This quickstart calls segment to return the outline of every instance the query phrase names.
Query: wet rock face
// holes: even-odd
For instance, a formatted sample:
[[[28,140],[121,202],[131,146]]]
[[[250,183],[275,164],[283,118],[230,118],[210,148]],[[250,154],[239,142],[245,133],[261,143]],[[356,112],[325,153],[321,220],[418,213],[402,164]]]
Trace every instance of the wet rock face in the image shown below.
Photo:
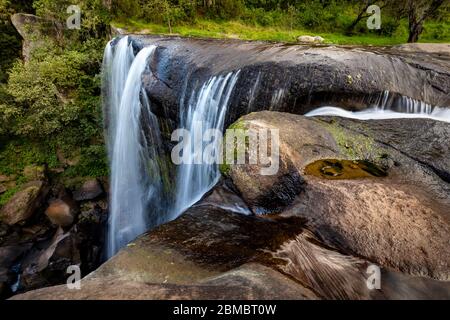
[[[65,201],[61,199],[57,199],[50,203],[49,207],[45,211],[46,216],[48,217],[52,224],[64,227],[68,227],[73,223],[76,216],[77,210],[76,204],[70,199],[66,199]]]
[[[11,16],[11,20],[14,26],[22,37],[24,41],[23,42],[23,46],[22,53],[25,61],[29,60],[34,49],[45,44],[45,36],[54,36],[58,33],[54,23],[34,15],[28,14],[18,13]]]
[[[180,101],[188,102],[191,92],[200,86],[212,76],[232,71],[241,70],[229,107],[226,123],[230,124],[243,115],[254,111],[274,110],[299,114],[303,114],[319,106],[332,105],[354,110],[366,108],[370,103],[375,103],[381,93],[388,89],[392,93],[411,97],[433,105],[450,106],[450,68],[448,60],[440,54],[407,52],[397,49],[373,49],[350,47],[310,47],[302,45],[290,45],[224,40],[212,40],[165,38],[159,38],[148,36],[132,36],[137,51],[142,46],[153,44],[158,46],[155,56],[143,77],[144,85],[152,103],[152,110],[159,116],[172,119],[176,124],[179,120]]]

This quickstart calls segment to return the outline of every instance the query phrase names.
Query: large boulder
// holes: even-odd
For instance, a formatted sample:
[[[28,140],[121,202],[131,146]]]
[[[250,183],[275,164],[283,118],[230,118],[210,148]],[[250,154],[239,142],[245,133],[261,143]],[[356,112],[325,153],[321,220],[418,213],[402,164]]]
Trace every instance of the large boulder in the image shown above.
[[[48,192],[48,188],[45,181],[32,181],[24,185],[21,190],[16,193],[1,209],[0,214],[0,219],[5,223],[9,225],[13,225],[27,220],[34,214],[35,210],[42,205]]]
[[[228,299],[323,299],[436,298],[449,298],[450,288],[447,282],[441,282],[424,278],[415,278],[382,268],[382,290],[370,290],[367,284],[367,268],[371,263],[363,259],[345,254],[325,245],[310,231],[305,227],[305,220],[297,217],[286,218],[247,216],[223,209],[220,202],[215,204],[210,198],[206,204],[201,201],[177,219],[146,234],[131,243],[97,270],[81,280],[81,290],[70,290],[65,285],[32,291],[12,297],[15,299]]]
[[[244,164],[231,165],[227,163],[221,166],[222,172],[230,177],[246,202],[252,209],[254,213],[270,213],[279,212],[286,206],[290,204],[303,189],[304,180],[299,173],[299,169],[309,163],[324,157],[331,158],[339,156],[339,148],[331,133],[327,132],[320,123],[311,120],[303,117],[296,117],[289,114],[274,112],[261,112],[247,115],[231,126],[230,129],[244,130],[246,136],[256,135],[262,130],[278,130],[280,142],[267,140],[269,154],[275,155],[270,164],[263,164],[258,156],[256,163],[252,165],[249,161]],[[224,143],[226,149],[231,148],[233,154],[242,153],[237,144]],[[247,149],[253,149],[256,155],[260,146],[250,141]],[[279,145],[279,158],[275,154],[275,150],[270,150],[271,146]],[[235,131],[228,131],[225,137],[225,141],[229,141],[229,136]],[[261,170],[266,167],[267,174]],[[225,154],[230,151],[224,150]],[[266,134],[270,138],[270,133]],[[272,170],[268,170],[271,166]]]
[[[273,110],[298,114],[303,114],[319,106],[335,106],[353,110],[365,109],[369,105],[378,105],[383,101],[387,101],[387,107],[395,107],[404,96],[425,102],[432,105],[450,106],[450,64],[446,56],[438,53],[408,52],[397,48],[355,47],[291,45],[230,40],[216,40],[157,37],[153,36],[136,35],[130,36],[136,50],[151,44],[158,46],[143,75],[143,83],[152,105],[152,111],[163,119],[171,119],[176,124],[180,118],[179,112],[186,108],[192,92],[198,91],[211,77],[239,71],[239,75],[228,104],[225,122],[229,125],[243,115],[254,111]],[[388,99],[381,99],[388,92]],[[186,105],[179,105],[184,101]]]
[[[57,225],[63,227],[67,227],[72,225],[77,214],[78,210],[76,203],[71,199],[67,197],[64,199],[57,199],[51,202],[45,212],[52,224]]]
[[[449,154],[450,128],[447,123],[429,120],[411,119],[366,122],[344,119],[325,118],[321,120],[273,112],[262,112],[248,115],[239,120],[239,127],[278,129],[280,133],[280,163],[291,163],[291,171],[287,173],[282,164],[277,174],[263,177],[259,172],[263,165],[239,164],[229,166],[226,173],[255,213],[263,212],[261,205],[273,201],[281,206],[275,211],[286,217],[301,217],[307,219],[307,225],[319,235],[327,245],[339,248],[344,252],[356,254],[384,266],[416,276],[425,276],[441,280],[450,280],[450,252],[445,249],[450,240],[450,188],[448,184],[448,173],[450,169]],[[280,191],[292,190],[292,179],[304,181],[296,191],[289,193],[289,203],[280,202]],[[426,132],[418,131],[417,128],[424,128]],[[291,179],[282,179],[287,174]]]
[[[103,189],[100,183],[97,179],[90,179],[83,183],[83,185],[73,193],[74,200],[79,201],[92,200],[102,195],[103,195]]]

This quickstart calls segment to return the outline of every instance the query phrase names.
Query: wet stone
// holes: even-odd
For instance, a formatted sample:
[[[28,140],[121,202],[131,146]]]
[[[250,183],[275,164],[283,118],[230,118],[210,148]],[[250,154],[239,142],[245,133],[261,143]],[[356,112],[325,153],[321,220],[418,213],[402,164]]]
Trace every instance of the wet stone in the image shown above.
[[[387,172],[382,168],[371,162],[364,160],[355,161],[349,160],[327,159],[322,159],[309,164],[305,167],[305,174],[328,179],[351,179],[372,178],[376,177],[379,178],[387,176]]]

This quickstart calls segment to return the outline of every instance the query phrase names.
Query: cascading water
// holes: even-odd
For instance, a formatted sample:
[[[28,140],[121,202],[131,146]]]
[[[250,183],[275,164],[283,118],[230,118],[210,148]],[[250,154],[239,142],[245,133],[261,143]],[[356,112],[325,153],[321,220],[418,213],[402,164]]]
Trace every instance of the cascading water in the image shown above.
[[[429,104],[407,97],[403,96],[393,99],[389,91],[385,91],[380,96],[375,105],[373,105],[367,109],[354,112],[335,107],[328,106],[319,108],[305,114],[305,116],[336,116],[355,119],[364,120],[407,118],[424,118],[447,122],[450,122],[450,109],[436,106],[434,107]]]
[[[107,256],[111,257],[122,247],[137,236],[150,228],[175,218],[188,207],[200,199],[218,180],[220,176],[217,163],[203,164],[202,147],[199,153],[194,151],[200,146],[204,146],[206,142],[198,141],[209,128],[223,130],[224,119],[231,94],[238,77],[239,71],[213,77],[190,96],[186,113],[182,102],[180,112],[181,116],[180,125],[190,132],[189,138],[197,148],[189,151],[186,155],[190,160],[179,167],[175,188],[177,197],[171,206],[166,205],[173,200],[168,192],[164,190],[162,171],[166,169],[162,160],[164,152],[157,118],[151,111],[151,106],[141,83],[141,76],[156,48],[155,46],[144,47],[135,57],[128,37],[124,37],[114,47],[110,42],[105,49],[103,69],[104,77],[104,106],[105,122],[111,166],[111,191]],[[216,137],[216,143],[220,143],[220,137]]]
[[[105,120],[105,126],[108,132],[108,149],[111,153],[113,149],[113,142],[115,137],[119,111],[122,96],[129,70],[134,59],[135,58],[132,45],[129,41],[128,37],[123,37],[114,48],[111,41],[108,43],[105,49],[102,68],[103,72],[103,100]],[[112,156],[110,153],[110,160]]]
[[[107,253],[108,257],[112,256],[123,246],[140,234],[147,230],[149,221],[147,209],[152,200],[159,201],[161,186],[160,178],[150,179],[160,175],[152,153],[158,145],[158,134],[147,137],[142,126],[142,118],[146,117],[148,126],[154,126],[152,132],[159,133],[158,123],[150,110],[150,106],[143,90],[141,76],[147,65],[147,61],[153,54],[156,48],[155,46],[144,47],[135,58],[127,37],[123,37],[113,51],[108,44],[105,51],[104,70],[106,81],[105,95],[104,99],[111,168],[111,191],[109,229]]]
[[[229,100],[237,80],[240,71],[228,73],[226,76],[216,76],[209,79],[201,88],[198,93],[193,92],[188,103],[187,112],[183,112],[184,105],[181,105],[181,127],[187,129],[189,133],[190,151],[186,156],[186,163],[179,166],[177,176],[177,197],[173,213],[173,217],[177,216],[194,203],[198,201],[204,194],[216,184],[220,176],[217,163],[211,159],[204,159],[204,157],[214,157],[214,155],[203,153],[205,145],[210,143],[210,141],[203,141],[204,134],[210,129],[218,129],[223,132],[224,120]],[[221,143],[220,137],[211,137],[216,145]]]

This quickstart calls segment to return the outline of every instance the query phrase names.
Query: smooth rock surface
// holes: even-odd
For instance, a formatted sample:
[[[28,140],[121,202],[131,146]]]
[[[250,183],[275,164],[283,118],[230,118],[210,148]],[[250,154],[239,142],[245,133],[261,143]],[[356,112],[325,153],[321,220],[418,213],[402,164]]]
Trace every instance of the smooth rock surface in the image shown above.
[[[81,281],[81,290],[68,290],[66,285],[41,289],[14,296],[13,299],[219,299],[348,299],[415,298],[449,298],[450,286],[446,283],[423,278],[414,278],[383,269],[383,273],[389,281],[383,282],[382,290],[368,290],[366,283],[366,269],[370,262],[340,252],[323,244],[315,235],[305,228],[305,220],[296,217],[288,218],[265,218],[238,214],[224,210],[210,203],[205,205],[200,202],[174,221],[159,227],[131,243],[119,253]]]
[[[448,281],[450,276],[450,252],[445,249],[450,241],[450,190],[446,179],[450,166],[450,126],[444,122],[416,119],[406,119],[371,121],[362,121],[334,118],[315,119],[273,112],[261,112],[248,115],[239,120],[239,126],[250,127],[256,123],[261,127],[280,129],[280,161],[292,163],[291,177],[301,177],[303,183],[296,194],[291,194],[290,206],[277,210],[285,217],[299,216],[308,220],[307,225],[318,234],[325,243],[349,253],[354,253],[383,266],[416,276],[424,276]],[[228,174],[244,199],[252,206],[254,199],[260,197],[267,202],[271,199],[280,204],[276,194],[281,190],[289,190],[291,184],[289,180],[280,181],[278,175],[262,176],[259,170],[263,165],[231,165]],[[388,177],[369,177],[356,179],[331,180],[305,174],[305,166],[319,159],[369,160],[387,170]],[[280,175],[285,174],[281,165]],[[423,126],[424,132],[417,130]]]
[[[103,189],[100,183],[97,179],[92,179],[87,181],[79,188],[79,189],[74,192],[73,196],[74,200],[79,201],[92,200],[102,195],[103,193]]]
[[[77,209],[76,204],[72,199],[66,198],[65,200],[59,199],[52,201],[48,207],[45,212],[46,216],[48,217],[52,224],[57,225],[63,227],[68,227],[73,223],[77,213]]]

